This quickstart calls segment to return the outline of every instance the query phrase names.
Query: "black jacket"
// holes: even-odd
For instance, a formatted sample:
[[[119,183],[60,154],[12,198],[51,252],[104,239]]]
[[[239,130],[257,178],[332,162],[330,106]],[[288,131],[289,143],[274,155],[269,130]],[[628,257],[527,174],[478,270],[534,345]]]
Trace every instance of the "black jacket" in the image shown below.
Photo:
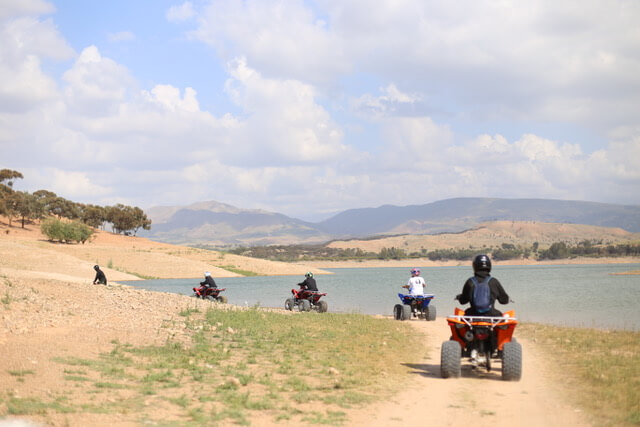
[[[496,298],[501,304],[507,304],[509,301],[509,297],[503,288],[500,282],[495,277],[491,277],[489,282],[491,305],[491,311],[482,315],[489,316],[502,316],[502,313],[494,307]],[[461,294],[456,297],[461,304],[471,303],[471,307],[465,311],[465,315],[478,315],[473,304],[473,298],[474,284],[470,277],[465,283]],[[480,271],[475,274],[476,279],[480,281],[484,280],[490,274],[484,271]]]
[[[107,280],[106,276],[102,270],[101,269],[97,269],[96,271],[96,275],[93,282],[95,284],[97,283],[106,285],[107,284]]]
[[[298,284],[299,286],[303,286],[306,290],[314,291],[318,291],[315,279],[311,277],[307,277],[304,281]]]
[[[205,285],[211,288],[217,288],[217,286],[214,280],[211,276],[206,276],[204,281],[199,283],[201,284],[199,285]]]

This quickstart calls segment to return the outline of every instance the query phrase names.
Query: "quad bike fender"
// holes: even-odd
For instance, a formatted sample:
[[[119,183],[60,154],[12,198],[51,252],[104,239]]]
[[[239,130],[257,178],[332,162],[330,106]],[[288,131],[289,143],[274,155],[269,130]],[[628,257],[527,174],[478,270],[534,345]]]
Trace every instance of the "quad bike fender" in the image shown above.
[[[504,345],[512,340],[513,333],[518,322],[515,317],[515,311],[512,310],[504,313],[502,317],[497,317],[490,320],[483,320],[469,321],[469,316],[466,320],[458,316],[464,316],[464,310],[455,307],[454,313],[454,317],[447,317],[448,326],[450,326],[452,338],[458,342],[464,350],[467,344],[464,338],[465,334],[471,329],[470,325],[477,326],[484,326],[488,327],[496,333],[497,343],[498,350],[502,350]]]

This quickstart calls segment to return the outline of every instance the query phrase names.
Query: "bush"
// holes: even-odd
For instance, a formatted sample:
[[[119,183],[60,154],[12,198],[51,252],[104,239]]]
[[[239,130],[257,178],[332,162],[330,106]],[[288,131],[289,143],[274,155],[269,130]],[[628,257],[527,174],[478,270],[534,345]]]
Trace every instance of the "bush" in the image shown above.
[[[92,228],[80,222],[64,222],[54,218],[49,218],[41,223],[41,230],[51,241],[70,242],[80,242],[84,244],[94,233]]]

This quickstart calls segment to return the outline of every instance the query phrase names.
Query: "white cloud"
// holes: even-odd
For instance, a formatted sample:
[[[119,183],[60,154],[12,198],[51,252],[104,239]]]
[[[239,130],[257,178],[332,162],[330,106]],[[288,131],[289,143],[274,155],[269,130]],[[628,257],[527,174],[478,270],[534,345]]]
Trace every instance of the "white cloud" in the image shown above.
[[[173,6],[168,9],[166,13],[166,19],[170,22],[180,22],[189,20],[194,17],[195,13],[191,2],[188,1],[178,6]]]
[[[351,107],[356,113],[366,118],[380,118],[404,112],[406,112],[407,106],[412,106],[421,100],[421,96],[417,94],[407,94],[400,91],[393,82],[386,87],[380,89],[381,95],[376,97],[370,94],[365,94],[351,102]]]
[[[350,1],[326,0],[314,5],[301,1],[281,2],[252,0],[244,2],[214,1],[198,16],[199,24],[193,36],[217,48],[223,59],[240,53],[265,76],[282,79],[291,78],[333,88],[346,76],[353,77],[363,74],[401,83],[416,93],[429,94],[431,102],[450,106],[454,111],[465,107],[467,116],[479,120],[488,118],[517,120],[586,123],[601,130],[640,120],[636,106],[640,101],[640,35],[636,24],[640,16],[640,3],[619,0],[612,3],[598,1],[558,3],[550,0],[530,4],[484,1],[456,3],[434,0],[379,1],[374,8],[367,0]],[[383,99],[362,100],[364,105],[378,109]]]
[[[242,126],[238,131],[235,151],[230,153],[225,157],[236,164],[255,165],[275,165],[326,162],[346,153],[346,148],[342,144],[342,131],[333,122],[327,111],[315,102],[316,94],[313,87],[294,80],[280,80],[263,78],[258,72],[248,66],[244,58],[239,58],[229,63],[230,78],[226,84],[226,91],[234,102],[243,109],[246,116]]]
[[[2,0],[2,4],[0,8],[0,20],[10,17],[26,15],[39,15],[51,13],[55,10],[54,6],[48,2],[40,0]]]
[[[295,79],[314,83],[331,81],[337,74],[348,71],[349,62],[342,47],[344,40],[330,30],[322,19],[317,18],[302,0],[284,1],[236,1],[212,0],[198,17],[199,24],[197,29],[190,33],[193,37],[215,47],[223,58],[231,59],[239,55],[245,56],[250,64],[261,71],[265,76],[283,79]]]
[[[126,97],[128,88],[132,87],[132,79],[127,69],[123,66],[108,58],[103,58],[96,46],[91,46],[84,49],[71,69],[64,73],[64,79],[68,84],[65,90],[66,105],[77,115],[91,115],[98,116],[111,114],[117,110],[120,104]]]
[[[640,173],[638,34],[627,16],[638,16],[636,4],[623,3],[630,11],[617,19],[606,14],[601,3],[588,3],[586,7],[474,2],[459,4],[414,1],[348,2],[328,0],[316,3],[243,1],[213,1],[199,15],[190,2],[169,9],[167,19],[176,23],[196,18],[196,37],[214,47],[227,64],[228,80],[218,95],[236,107],[230,113],[217,103],[207,112],[210,101],[198,97],[220,88],[166,81],[141,87],[135,72],[91,44],[80,53],[59,82],[43,68],[44,61],[70,59],[74,54],[51,20],[38,20],[38,14],[52,12],[49,4],[30,1],[16,18],[0,19],[0,149],[4,166],[23,171],[33,190],[47,187],[66,197],[106,204],[118,202],[146,206],[214,199],[244,207],[258,207],[293,214],[335,211],[353,207],[420,203],[458,196],[547,197],[639,203]],[[575,124],[583,128],[603,126],[611,139],[596,150],[589,150],[573,138],[554,138],[535,128],[536,119]],[[473,117],[480,121],[488,118],[509,124],[525,122],[524,130],[506,132],[488,126],[480,131],[456,128],[456,119]],[[431,113],[427,104],[456,113],[445,117]],[[13,14],[22,7],[12,2]]]
[[[0,112],[24,113],[44,102],[52,101],[57,95],[57,87],[54,79],[44,73],[41,66],[42,59],[64,60],[72,56],[73,51],[61,36],[51,21],[40,21],[32,17],[18,17],[11,19],[0,19],[0,86]],[[31,2],[24,5],[29,11],[37,10],[38,2]],[[8,7],[16,9],[22,9],[13,3],[9,3]]]
[[[113,33],[109,33],[108,35],[108,39],[113,42],[122,42],[135,40],[135,38],[136,38],[134,33],[130,31],[119,31],[121,32]]]

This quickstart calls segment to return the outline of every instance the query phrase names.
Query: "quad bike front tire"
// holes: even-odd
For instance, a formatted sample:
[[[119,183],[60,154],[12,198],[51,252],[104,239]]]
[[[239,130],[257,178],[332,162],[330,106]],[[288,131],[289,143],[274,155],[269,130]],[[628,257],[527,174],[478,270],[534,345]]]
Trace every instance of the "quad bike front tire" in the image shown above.
[[[441,374],[442,378],[458,378],[461,374],[461,348],[459,342],[453,340],[443,342],[441,349]]]
[[[520,344],[512,340],[512,341],[504,344],[502,355],[502,379],[506,381],[518,381],[521,379],[522,369],[522,348]]]
[[[228,300],[226,296],[222,295],[223,296],[218,296],[217,298],[218,302],[225,304],[226,304]]]
[[[289,298],[285,300],[285,302],[284,306],[286,310],[292,311],[295,304],[295,303],[293,298]]]
[[[325,301],[319,301],[317,305],[318,309],[318,312],[323,313],[328,311],[328,303]]]
[[[399,304],[396,304],[394,307],[393,312],[395,321],[396,320],[404,320],[402,319],[403,313],[403,305]]]
[[[411,306],[407,305],[402,305],[402,316],[401,320],[409,320],[411,319],[413,315]]]
[[[304,299],[300,301],[299,306],[299,310],[302,312],[309,312],[311,309],[311,305],[309,301]]]

